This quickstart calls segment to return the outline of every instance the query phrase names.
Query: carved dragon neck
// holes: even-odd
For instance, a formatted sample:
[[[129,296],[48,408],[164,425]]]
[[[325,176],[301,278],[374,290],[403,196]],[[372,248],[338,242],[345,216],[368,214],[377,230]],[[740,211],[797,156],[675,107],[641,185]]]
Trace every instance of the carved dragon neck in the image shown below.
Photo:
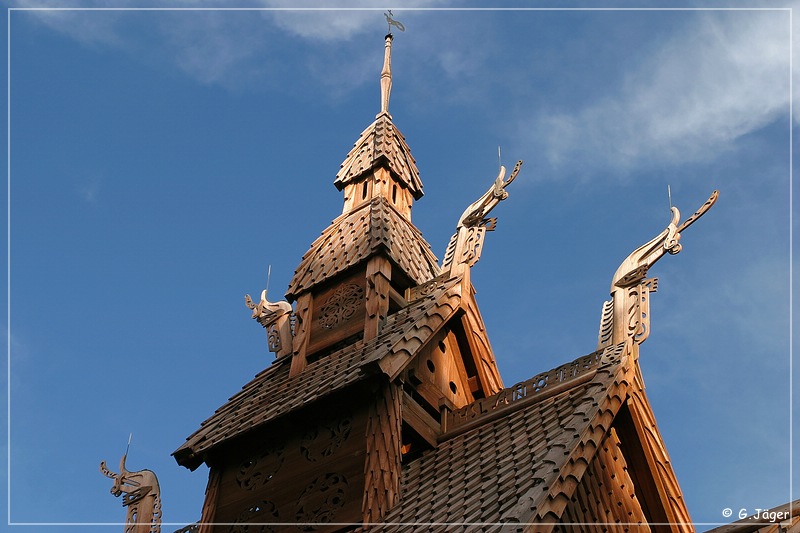
[[[508,193],[505,189],[515,180],[523,162],[518,160],[508,179],[504,179],[506,171],[505,167],[501,166],[498,176],[487,191],[479,198],[467,207],[459,219],[455,232],[451,238],[444,256],[442,267],[442,272],[447,272],[460,265],[472,266],[479,260],[486,231],[494,231],[496,224],[496,219],[487,217],[491,210],[500,202],[508,198]]]
[[[161,533],[161,505],[159,484],[155,473],[149,470],[133,471],[128,471],[125,464],[126,454],[120,460],[119,474],[108,470],[105,460],[100,462],[100,470],[107,477],[113,479],[114,483],[110,491],[115,497],[123,496],[122,504],[127,510],[125,533]]]
[[[671,220],[665,229],[653,239],[636,249],[622,262],[612,278],[611,289],[611,300],[605,302],[602,309],[600,329],[598,337],[598,349],[629,340],[641,345],[649,335],[650,327],[649,294],[657,290],[657,279],[646,277],[649,270],[658,260],[666,254],[675,255],[683,249],[680,243],[681,233],[710,209],[718,198],[718,191],[714,191],[705,203],[690,217],[679,226],[680,212],[676,207],[671,207]]]
[[[293,333],[291,325],[292,307],[288,301],[269,302],[266,298],[266,290],[263,290],[258,304],[254,303],[249,294],[245,295],[245,302],[247,307],[252,310],[252,318],[258,321],[266,330],[269,350],[275,353],[279,357],[286,354],[291,349]]]

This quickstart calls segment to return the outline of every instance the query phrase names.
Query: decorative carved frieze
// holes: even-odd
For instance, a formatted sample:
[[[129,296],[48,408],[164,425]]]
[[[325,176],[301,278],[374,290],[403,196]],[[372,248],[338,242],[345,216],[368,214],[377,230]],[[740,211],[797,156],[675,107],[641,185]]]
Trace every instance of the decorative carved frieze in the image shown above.
[[[410,288],[406,290],[405,299],[408,303],[412,303],[431,294],[438,289],[444,286],[444,285],[450,278],[450,272],[446,272],[443,274],[439,275],[432,279],[419,285]]]
[[[617,363],[625,350],[625,342],[588,355],[544,373],[539,374],[527,380],[505,389],[489,397],[477,400],[462,408],[447,414],[446,431],[450,432],[474,420],[490,414],[510,407],[521,400],[535,398],[546,394],[560,384],[570,382],[603,366]]]

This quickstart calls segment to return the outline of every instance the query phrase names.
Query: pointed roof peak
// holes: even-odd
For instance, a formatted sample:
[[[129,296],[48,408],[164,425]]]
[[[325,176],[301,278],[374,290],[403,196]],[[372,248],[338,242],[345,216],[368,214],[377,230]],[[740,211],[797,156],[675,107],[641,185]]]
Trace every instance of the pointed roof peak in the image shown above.
[[[380,79],[381,97],[381,107],[373,122],[361,134],[342,164],[334,182],[337,189],[342,190],[347,184],[361,180],[364,175],[380,165],[389,169],[401,185],[411,191],[413,197],[416,201],[423,195],[419,172],[404,137],[395,126],[389,110],[389,105],[392,83],[391,60],[391,50],[393,35],[390,31],[385,37],[384,61]],[[404,31],[402,24],[391,18],[391,11],[385,14],[389,25]]]

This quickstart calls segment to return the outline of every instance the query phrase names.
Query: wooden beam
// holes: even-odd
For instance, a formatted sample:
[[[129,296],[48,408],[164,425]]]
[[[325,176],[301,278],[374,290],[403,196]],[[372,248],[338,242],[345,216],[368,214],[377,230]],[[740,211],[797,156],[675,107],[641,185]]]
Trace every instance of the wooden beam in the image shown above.
[[[408,303],[403,294],[402,295],[392,287],[390,285],[389,290],[389,297],[390,301],[397,305],[401,308],[405,307]]]
[[[290,370],[290,376],[294,376],[298,374],[306,367],[307,363],[306,357],[311,328],[312,306],[312,297],[309,291],[300,296],[297,302],[295,312],[296,317],[295,330],[292,346],[292,360]]]
[[[388,315],[391,272],[391,265],[388,259],[380,255],[371,258],[367,264],[366,279],[366,314],[364,326],[364,341],[368,341],[378,336],[381,327]]]
[[[435,448],[437,445],[437,440],[440,429],[440,425],[435,421],[433,417],[424,410],[411,396],[404,392],[402,414],[403,421],[407,423],[429,444]]]

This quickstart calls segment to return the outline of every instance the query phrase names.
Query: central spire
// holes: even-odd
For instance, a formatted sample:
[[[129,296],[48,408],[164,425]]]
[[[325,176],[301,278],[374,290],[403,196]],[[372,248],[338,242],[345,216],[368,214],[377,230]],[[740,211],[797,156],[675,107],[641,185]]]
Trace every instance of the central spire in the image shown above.
[[[392,83],[391,66],[391,49],[393,38],[393,34],[389,33],[385,36],[385,49],[383,69],[382,69],[380,82],[381,92],[381,111],[379,115],[384,113],[388,114],[390,96]]]
[[[405,219],[410,220],[412,204],[423,195],[418,169],[404,138],[395,126],[389,113],[389,103],[392,83],[391,54],[393,36],[390,31],[385,37],[384,60],[380,76],[381,108],[372,124],[363,131],[342,164],[334,182],[335,186],[344,193],[343,213],[348,213],[380,197],[385,198]],[[390,24],[400,28],[399,23],[390,18]]]

